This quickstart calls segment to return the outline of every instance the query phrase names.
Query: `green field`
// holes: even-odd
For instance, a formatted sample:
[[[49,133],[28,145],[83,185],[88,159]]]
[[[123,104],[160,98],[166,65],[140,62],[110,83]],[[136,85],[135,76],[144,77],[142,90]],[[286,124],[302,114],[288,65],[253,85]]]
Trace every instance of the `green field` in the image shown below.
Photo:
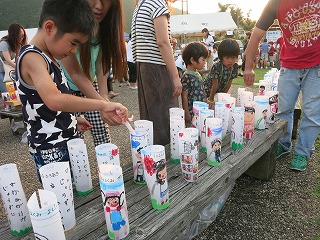
[[[254,70],[255,74],[255,83],[259,83],[259,80],[263,80],[264,78],[264,74],[268,71],[270,70],[268,69],[259,69],[255,68]],[[232,84],[235,85],[241,85],[245,86],[244,81],[242,76],[238,76],[237,78],[233,79]]]

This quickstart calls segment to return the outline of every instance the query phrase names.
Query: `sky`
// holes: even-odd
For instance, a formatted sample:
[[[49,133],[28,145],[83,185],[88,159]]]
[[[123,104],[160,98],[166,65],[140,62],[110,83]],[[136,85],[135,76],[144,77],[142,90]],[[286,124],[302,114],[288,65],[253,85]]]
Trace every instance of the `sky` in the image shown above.
[[[234,4],[238,6],[242,11],[243,12],[243,16],[246,17],[248,12],[251,8],[251,12],[250,19],[254,20],[258,20],[259,17],[264,7],[268,1],[269,0],[188,0],[188,7],[189,13],[193,14],[202,13],[208,13],[215,12],[219,11],[218,3],[227,4]],[[181,0],[177,0],[172,6],[181,9],[182,5],[182,4]]]

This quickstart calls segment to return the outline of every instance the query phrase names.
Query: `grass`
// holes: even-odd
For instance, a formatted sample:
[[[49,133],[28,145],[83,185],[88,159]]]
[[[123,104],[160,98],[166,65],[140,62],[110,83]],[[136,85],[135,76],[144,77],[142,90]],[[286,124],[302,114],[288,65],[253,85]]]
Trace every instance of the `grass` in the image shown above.
[[[266,71],[269,71],[269,69],[260,69],[256,68],[254,69],[255,75],[255,83],[257,83],[260,81],[258,80],[263,80],[264,78],[264,74],[268,72]],[[240,85],[245,86],[244,81],[242,76],[238,76],[237,78],[233,79],[232,84],[235,85]]]

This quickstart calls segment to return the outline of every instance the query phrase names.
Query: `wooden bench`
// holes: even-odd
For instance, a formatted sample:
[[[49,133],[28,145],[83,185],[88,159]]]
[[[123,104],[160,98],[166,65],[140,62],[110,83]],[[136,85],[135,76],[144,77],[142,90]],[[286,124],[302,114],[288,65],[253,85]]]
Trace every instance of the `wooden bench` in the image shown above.
[[[23,115],[21,109],[12,109],[8,110],[2,109],[0,111],[0,118],[3,119],[8,118],[11,124],[12,120],[14,120],[16,122],[24,121],[23,120]],[[25,128],[21,129],[22,128],[19,128],[15,131],[11,131],[14,133],[12,134],[17,134],[22,133],[27,130]]]
[[[133,181],[133,175],[131,166],[124,169],[125,188],[128,207],[130,226],[130,232],[126,239],[177,239],[185,234],[188,230],[192,222],[199,214],[203,209],[207,207],[212,200],[218,197],[225,192],[228,187],[240,176],[245,173],[257,178],[267,180],[272,177],[275,169],[277,141],[286,127],[287,123],[282,120],[278,120],[267,129],[255,132],[253,139],[246,142],[242,150],[236,151],[231,149],[228,140],[224,140],[222,151],[222,161],[220,165],[215,167],[209,166],[206,161],[206,153],[201,153],[199,159],[199,179],[197,183],[192,184],[185,181],[182,177],[180,164],[167,163],[170,200],[170,205],[168,209],[159,211],[152,208],[149,193],[147,186],[136,185]],[[75,203],[77,223],[76,228],[66,235],[66,238],[71,240],[80,239],[87,240],[108,239],[105,219],[98,180],[94,178],[94,191],[86,197],[75,197]],[[14,239],[24,239],[11,236],[7,222],[1,222],[0,233],[3,238],[7,240]]]

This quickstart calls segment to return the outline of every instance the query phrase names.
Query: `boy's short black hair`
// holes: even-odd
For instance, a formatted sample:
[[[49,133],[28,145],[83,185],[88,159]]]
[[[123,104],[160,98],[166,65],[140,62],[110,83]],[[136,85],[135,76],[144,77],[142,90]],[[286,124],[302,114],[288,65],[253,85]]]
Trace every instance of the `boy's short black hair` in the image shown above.
[[[218,56],[221,61],[225,56],[230,57],[238,57],[239,53],[240,55],[240,50],[239,45],[236,40],[229,38],[225,38],[220,44],[218,48]]]
[[[39,28],[41,28],[43,24],[46,20],[52,20],[56,24],[58,31],[58,35],[60,36],[66,33],[76,32],[91,36],[94,28],[96,24],[92,11],[87,1],[88,0],[45,0],[43,3],[39,21]]]
[[[182,57],[184,62],[186,66],[191,65],[191,61],[189,60],[192,58],[196,61],[198,62],[199,58],[202,57],[207,58],[208,56],[208,51],[204,44],[199,42],[192,42],[188,44],[185,47],[182,52]]]

